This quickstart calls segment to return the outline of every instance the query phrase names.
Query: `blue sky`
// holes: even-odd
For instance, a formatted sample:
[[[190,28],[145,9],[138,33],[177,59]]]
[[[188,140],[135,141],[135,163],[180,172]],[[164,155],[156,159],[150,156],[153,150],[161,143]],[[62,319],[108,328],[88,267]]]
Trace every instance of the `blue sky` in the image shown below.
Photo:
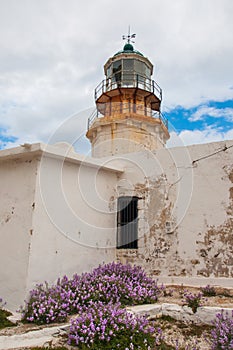
[[[169,119],[171,136],[168,147],[177,146],[177,136],[182,144],[191,144],[233,139],[233,23],[232,19],[233,7],[233,0],[163,0],[144,0],[143,6],[137,7],[134,0],[111,2],[111,7],[108,0],[88,0],[84,2],[59,0],[0,0],[0,149],[16,146],[25,142],[42,142],[65,141],[75,143],[79,153],[90,151],[85,135],[88,114],[94,106],[93,90],[104,77],[103,66],[107,59],[123,48],[122,34],[126,34],[130,23],[133,32],[137,33],[135,48],[144,54],[154,65],[153,79],[163,88],[162,112]],[[76,125],[68,121],[75,116]]]
[[[233,119],[233,100],[228,100],[220,102],[211,100],[206,103],[187,109],[183,108],[182,106],[178,106],[175,108],[168,112],[164,112],[164,114],[175,128],[178,133],[185,129],[186,130],[191,130],[195,129],[202,130],[208,126],[217,129],[221,131],[228,131],[232,129]]]
[[[6,146],[10,143],[13,143],[17,141],[17,137],[15,136],[9,136],[11,135],[7,134],[7,130],[3,128],[1,128],[0,131],[0,149],[3,149],[8,147]]]

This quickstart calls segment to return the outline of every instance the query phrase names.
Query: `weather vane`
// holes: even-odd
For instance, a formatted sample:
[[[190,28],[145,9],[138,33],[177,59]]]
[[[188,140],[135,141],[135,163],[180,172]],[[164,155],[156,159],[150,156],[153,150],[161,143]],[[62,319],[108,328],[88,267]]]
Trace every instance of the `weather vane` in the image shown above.
[[[123,35],[122,38],[123,40],[127,40],[127,42],[128,44],[136,42],[131,39],[134,39],[136,36],[136,34],[130,34],[130,27],[129,25],[128,34],[129,35]]]

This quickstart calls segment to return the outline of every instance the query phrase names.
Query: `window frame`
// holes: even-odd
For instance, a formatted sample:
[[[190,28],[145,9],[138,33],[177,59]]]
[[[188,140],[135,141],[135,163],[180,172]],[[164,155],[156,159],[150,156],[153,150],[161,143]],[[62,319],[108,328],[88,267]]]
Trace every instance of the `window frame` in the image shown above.
[[[117,243],[117,249],[138,249],[138,197],[134,196],[120,196],[117,201]]]

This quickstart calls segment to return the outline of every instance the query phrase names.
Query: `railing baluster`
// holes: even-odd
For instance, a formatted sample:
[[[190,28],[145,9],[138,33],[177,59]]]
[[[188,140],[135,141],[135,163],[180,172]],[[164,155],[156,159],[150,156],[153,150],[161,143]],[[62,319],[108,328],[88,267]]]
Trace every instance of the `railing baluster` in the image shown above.
[[[134,70],[133,75],[130,72],[130,77],[132,77],[132,83],[130,79],[126,80],[128,82],[135,88],[143,89],[149,91],[157,96],[160,101],[162,100],[162,90],[159,86],[155,81],[144,76],[137,74]],[[110,78],[101,81],[95,90],[94,96],[96,101],[100,98],[101,94],[105,93],[105,92],[113,90],[117,88],[117,84]],[[168,120],[160,112],[156,112],[145,110],[145,115],[150,115],[155,118],[159,118],[164,125],[168,128]],[[89,130],[95,119],[102,116],[100,112],[97,109],[88,119],[88,130]],[[125,106],[121,104],[117,108],[121,113],[126,110],[130,112],[132,106],[129,104]],[[121,82],[123,83],[123,79]]]
[[[144,76],[137,74],[133,73],[133,78],[132,85],[137,88],[138,88],[143,85],[143,81],[144,83],[144,88],[155,94],[158,98],[162,99],[162,91],[158,84],[153,80],[152,79],[148,79]],[[112,90],[117,88],[116,83],[113,82],[112,79],[108,78],[101,81],[101,83],[96,87],[94,96],[96,101],[104,92]],[[123,83],[123,81],[119,81],[119,83]]]

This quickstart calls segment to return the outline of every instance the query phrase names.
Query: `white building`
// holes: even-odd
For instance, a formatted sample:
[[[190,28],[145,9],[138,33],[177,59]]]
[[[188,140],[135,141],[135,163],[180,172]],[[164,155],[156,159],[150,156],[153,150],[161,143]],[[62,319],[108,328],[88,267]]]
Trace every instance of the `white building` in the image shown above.
[[[95,92],[97,111],[89,120],[87,135],[92,145],[92,157],[87,158],[76,153],[70,145],[63,143],[54,145],[34,144],[0,151],[1,202],[0,207],[0,296],[7,301],[8,308],[14,310],[21,305],[32,287],[43,281],[53,282],[60,276],[87,271],[104,262],[119,261],[142,265],[148,272],[162,282],[201,285],[212,283],[217,285],[232,286],[233,282],[233,219],[233,167],[232,163],[233,141],[222,142],[169,149],[164,147],[169,136],[168,126],[160,111],[161,89],[151,78],[153,67],[150,61],[128,43],[123,50],[108,60],[104,67],[106,78],[97,88]]]

